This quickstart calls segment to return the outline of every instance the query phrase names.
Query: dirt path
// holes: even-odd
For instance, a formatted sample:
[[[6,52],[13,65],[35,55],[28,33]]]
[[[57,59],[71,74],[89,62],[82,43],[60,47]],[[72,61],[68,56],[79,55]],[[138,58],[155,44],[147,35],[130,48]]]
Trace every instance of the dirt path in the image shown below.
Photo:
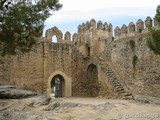
[[[0,120],[160,120],[160,105],[156,104],[151,104],[129,100],[116,100],[100,98],[78,98],[74,97],[76,98],[55,98],[57,99],[51,101],[48,105],[31,105],[33,104],[27,105],[24,101],[20,100],[0,100],[0,106],[6,108],[3,106],[9,106],[8,108],[4,109],[0,109]],[[8,115],[8,117],[4,117],[4,115]]]
[[[67,103],[71,102],[72,103],[76,103],[82,105],[81,107],[77,107],[69,109],[67,109],[56,114],[58,117],[54,120],[58,120],[68,118],[68,120],[121,120],[127,120],[125,119],[132,120],[160,120],[160,105],[150,104],[143,103],[139,102],[123,100],[115,100],[99,98],[66,98],[64,101]]]

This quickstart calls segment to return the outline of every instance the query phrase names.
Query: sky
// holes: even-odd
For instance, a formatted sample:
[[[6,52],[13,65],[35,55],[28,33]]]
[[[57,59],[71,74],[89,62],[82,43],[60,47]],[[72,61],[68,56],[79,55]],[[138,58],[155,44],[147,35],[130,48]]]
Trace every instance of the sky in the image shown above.
[[[113,25],[113,29],[117,26],[121,27],[124,24],[128,25],[131,21],[132,22],[136,23],[138,19],[143,19],[141,20],[145,21],[146,17],[149,16],[153,18],[156,12],[156,7],[160,4],[160,0],[59,0],[59,2],[64,5],[63,6],[59,11],[55,11],[52,16],[47,19],[45,23],[45,26],[43,36],[44,36],[46,30],[55,26],[65,34],[65,32],[69,31],[72,35],[77,32],[77,28],[79,24],[86,23],[86,22],[92,20],[90,19],[95,19],[97,23],[100,19],[101,20],[103,24],[105,22],[110,23]]]

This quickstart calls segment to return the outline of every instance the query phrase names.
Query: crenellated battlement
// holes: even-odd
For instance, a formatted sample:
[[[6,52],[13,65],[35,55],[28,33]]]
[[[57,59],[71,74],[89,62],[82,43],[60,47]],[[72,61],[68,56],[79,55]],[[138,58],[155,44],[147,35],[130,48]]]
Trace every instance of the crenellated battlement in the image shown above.
[[[126,37],[135,36],[138,32],[140,35],[140,33],[144,34],[144,33],[148,32],[148,27],[151,27],[158,28],[158,25],[154,19],[154,22],[151,18],[151,17],[148,16],[145,20],[144,22],[142,19],[138,19],[136,23],[135,24],[132,22],[130,22],[128,26],[124,24],[123,24],[121,28],[120,28],[117,26],[114,30],[114,40],[123,39],[121,38]]]
[[[55,36],[56,36],[57,40],[57,43],[64,44],[68,44],[75,45],[75,46],[82,54],[87,56],[89,54],[94,56],[94,55],[98,54],[106,49],[106,46],[110,44],[113,41],[121,40],[132,37],[132,38],[143,35],[145,36],[146,35],[148,31],[148,27],[151,27],[158,28],[158,25],[155,20],[152,20],[151,17],[148,16],[144,22],[142,19],[138,19],[136,23],[130,22],[129,25],[125,25],[124,23],[121,27],[116,26],[113,33],[113,27],[111,23],[108,24],[107,22],[103,23],[99,20],[97,23],[95,19],[91,19],[91,20],[81,24],[77,27],[78,31],[71,36],[70,32],[68,30],[64,35],[64,39],[63,37],[63,33],[57,27],[53,27],[53,28],[47,30],[44,39],[43,37],[43,42],[44,40],[51,43],[52,41],[52,37]],[[92,53],[88,53],[89,50]],[[72,36],[72,41],[71,39]]]
[[[72,37],[72,39],[76,47],[82,54],[87,56],[88,55],[95,55],[101,52],[105,49],[105,45],[110,42],[112,41],[113,33],[113,29],[112,24],[108,24],[107,22],[103,23],[100,21],[96,22],[96,20],[94,19],[90,19],[92,20],[88,21],[85,23],[80,24],[78,27],[77,33],[74,33]]]
[[[52,41],[52,37],[55,36],[56,36],[57,40],[57,43],[61,43],[70,44],[74,43],[71,41],[71,35],[69,31],[67,31],[64,35],[64,40],[63,38],[63,34],[57,27],[53,27],[53,28],[47,30],[45,34],[45,37],[42,39],[45,40],[47,42],[51,43]]]
[[[92,20],[88,21],[85,23],[80,24],[77,29],[77,33],[74,33],[72,37],[68,30],[64,35],[64,40],[63,37],[63,33],[56,27],[51,28],[46,31],[44,40],[45,39],[48,42],[52,42],[52,36],[56,36],[57,40],[57,43],[75,44],[86,44],[91,43],[91,39],[97,40],[110,38],[114,36],[114,40],[122,39],[124,37],[134,36],[135,34],[140,33],[145,33],[149,30],[147,29],[150,25],[150,27],[158,28],[159,27],[155,20],[152,20],[151,17],[148,16],[144,22],[142,19],[138,19],[136,23],[130,22],[128,26],[124,24],[120,27],[116,26],[113,33],[113,27],[111,23],[108,24],[107,22],[103,23],[99,20],[97,23],[95,19],[90,19]],[[98,38],[94,39],[94,38],[96,34]],[[71,41],[71,36],[72,38],[72,40]]]
[[[83,34],[85,32],[90,30],[91,31],[98,30],[102,30],[108,32],[112,32],[112,24],[110,24],[108,25],[106,21],[104,24],[100,21],[99,20],[97,24],[95,19],[91,19],[90,23],[88,20],[86,23],[83,23],[78,26],[78,34]]]
[[[95,22],[97,21],[94,19],[90,19],[92,20],[88,21],[85,23],[80,24],[77,29],[78,29],[76,34],[75,32],[72,37],[73,42],[77,45],[84,45],[86,44],[90,46],[92,45],[90,44],[96,41],[100,41],[99,42],[102,40],[109,38],[109,37],[112,38],[113,34],[113,30],[111,22],[110,24],[106,23],[108,22],[102,23],[102,21]]]

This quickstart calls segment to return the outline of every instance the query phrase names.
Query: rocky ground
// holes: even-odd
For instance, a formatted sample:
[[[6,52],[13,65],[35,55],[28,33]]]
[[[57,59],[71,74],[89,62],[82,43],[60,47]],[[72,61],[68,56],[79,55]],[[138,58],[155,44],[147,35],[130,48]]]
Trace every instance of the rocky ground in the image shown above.
[[[113,99],[95,98],[77,98],[73,97],[69,98],[61,98],[51,99],[33,92],[21,90],[18,90],[12,86],[4,86],[0,88],[0,120],[160,120],[160,99],[144,96],[136,96],[134,101],[132,100],[117,100]]]

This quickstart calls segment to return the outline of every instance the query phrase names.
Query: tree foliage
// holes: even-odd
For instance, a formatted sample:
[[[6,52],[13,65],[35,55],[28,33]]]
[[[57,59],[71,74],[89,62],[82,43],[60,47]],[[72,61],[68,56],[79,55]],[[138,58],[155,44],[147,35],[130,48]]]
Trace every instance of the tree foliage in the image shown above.
[[[149,38],[147,40],[147,44],[150,49],[156,54],[160,55],[160,28],[153,28],[149,27],[148,31],[149,29]],[[159,27],[160,25],[160,6],[158,6],[156,12],[155,19]]]
[[[18,51],[26,52],[30,50],[33,44],[35,44],[37,38],[41,36],[43,31],[44,25],[45,20],[55,11],[59,10],[62,6],[63,5],[59,3],[59,0],[34,0],[36,1],[30,0],[0,0],[0,55],[5,56],[3,55],[10,54],[15,54],[17,50]]]

